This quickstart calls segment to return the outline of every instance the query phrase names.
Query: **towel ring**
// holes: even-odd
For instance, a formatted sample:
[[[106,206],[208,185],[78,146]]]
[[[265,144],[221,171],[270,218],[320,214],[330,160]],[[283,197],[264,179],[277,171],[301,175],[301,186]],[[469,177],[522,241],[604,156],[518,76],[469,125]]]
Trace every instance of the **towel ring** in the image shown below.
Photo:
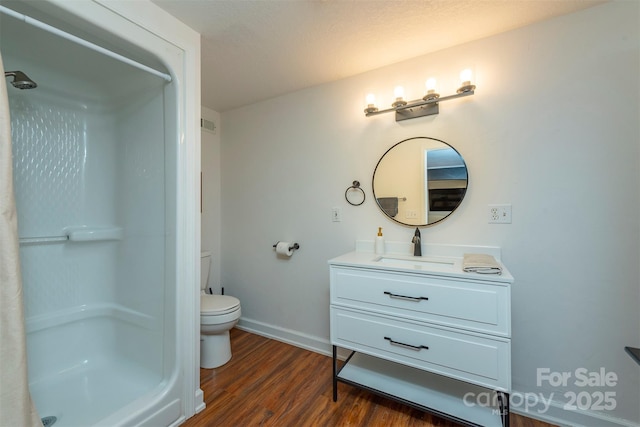
[[[353,181],[353,185],[347,188],[345,192],[345,198],[349,204],[355,206],[359,206],[363,204],[366,198],[364,190],[360,187],[360,183],[356,180],[357,181]],[[359,197],[362,196],[362,200],[358,203]],[[354,197],[358,197],[355,199],[354,201]],[[353,195],[355,192],[356,196]]]

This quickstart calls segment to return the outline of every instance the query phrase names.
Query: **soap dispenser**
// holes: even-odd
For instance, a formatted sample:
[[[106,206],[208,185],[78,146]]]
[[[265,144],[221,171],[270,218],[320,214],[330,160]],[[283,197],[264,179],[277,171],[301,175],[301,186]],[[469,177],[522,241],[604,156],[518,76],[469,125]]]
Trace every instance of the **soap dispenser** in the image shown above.
[[[382,227],[379,227],[379,230],[375,240],[375,253],[380,255],[384,254],[385,247],[383,234],[382,233]]]
[[[421,247],[421,235],[418,227],[417,226],[412,241],[414,245],[414,256],[422,256]]]

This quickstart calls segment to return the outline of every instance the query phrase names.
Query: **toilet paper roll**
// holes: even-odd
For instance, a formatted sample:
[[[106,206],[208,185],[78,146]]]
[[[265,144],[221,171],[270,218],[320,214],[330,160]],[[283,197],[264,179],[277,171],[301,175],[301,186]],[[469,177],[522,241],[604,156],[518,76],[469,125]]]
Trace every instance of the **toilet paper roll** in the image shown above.
[[[286,256],[290,257],[293,253],[293,249],[289,249],[293,246],[291,243],[281,241],[277,243],[276,248],[276,252],[277,254]]]

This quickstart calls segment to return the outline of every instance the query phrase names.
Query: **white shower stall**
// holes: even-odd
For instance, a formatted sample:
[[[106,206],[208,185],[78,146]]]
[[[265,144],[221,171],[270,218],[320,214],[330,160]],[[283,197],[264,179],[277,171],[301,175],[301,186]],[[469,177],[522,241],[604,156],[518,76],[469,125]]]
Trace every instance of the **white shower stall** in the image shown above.
[[[179,422],[202,407],[202,395],[199,390],[197,345],[199,312],[195,310],[197,300],[199,249],[197,210],[199,148],[196,126],[186,126],[198,113],[188,102],[199,102],[199,96],[188,93],[200,85],[188,83],[187,70],[200,64],[184,59],[200,46],[181,47],[123,16],[136,11],[136,22],[144,13],[169,20],[151,5],[85,1],[81,2],[1,2],[13,10],[96,45],[157,71],[156,75],[5,13],[0,15],[0,50],[6,71],[21,70],[37,83],[38,88],[23,90],[12,87],[7,79],[13,143],[13,160],[26,323],[29,385],[34,403],[45,424],[55,422],[56,427],[100,425],[168,425]]]

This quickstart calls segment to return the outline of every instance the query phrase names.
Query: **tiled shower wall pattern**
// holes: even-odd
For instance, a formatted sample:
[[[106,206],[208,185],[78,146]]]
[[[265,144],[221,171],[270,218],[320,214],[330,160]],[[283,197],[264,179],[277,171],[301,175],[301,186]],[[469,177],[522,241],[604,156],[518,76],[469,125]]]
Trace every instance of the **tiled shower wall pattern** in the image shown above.
[[[85,224],[86,172],[88,114],[81,107],[73,108],[52,104],[35,91],[14,92],[9,95],[13,148],[13,170],[20,238],[35,238],[64,236],[65,227]],[[40,244],[21,244],[21,268],[23,277],[26,317],[59,311],[103,299],[108,291],[107,283],[113,275],[113,248],[108,245],[88,244],[74,247],[64,242]]]
[[[44,105],[28,93],[10,98],[10,106],[13,145],[14,175],[14,183],[16,191],[16,201],[19,208],[19,237],[41,237],[62,235],[64,227],[73,224],[78,224],[80,220],[82,187],[86,142],[83,137],[84,121],[76,111],[63,110],[58,107]]]

